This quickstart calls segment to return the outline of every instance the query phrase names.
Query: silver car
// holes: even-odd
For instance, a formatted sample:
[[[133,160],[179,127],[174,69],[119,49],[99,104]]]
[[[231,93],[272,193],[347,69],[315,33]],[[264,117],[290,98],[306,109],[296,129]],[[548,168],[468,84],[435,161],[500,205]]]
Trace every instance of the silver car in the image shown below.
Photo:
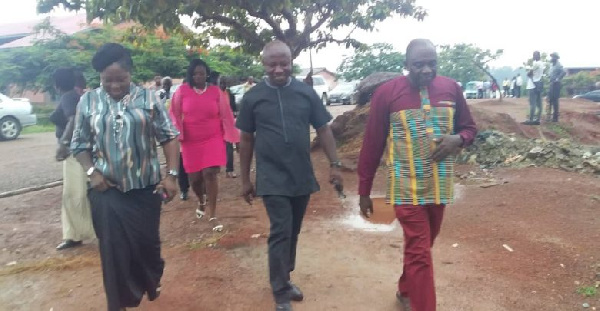
[[[37,122],[37,118],[35,114],[32,114],[32,107],[28,99],[11,99],[0,92],[0,140],[13,140],[17,138],[24,126],[35,125]]]

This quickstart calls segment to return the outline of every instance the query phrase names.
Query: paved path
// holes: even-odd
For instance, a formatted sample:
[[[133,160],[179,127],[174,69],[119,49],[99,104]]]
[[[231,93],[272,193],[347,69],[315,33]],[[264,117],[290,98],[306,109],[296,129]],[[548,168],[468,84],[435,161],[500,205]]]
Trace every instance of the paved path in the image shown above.
[[[55,135],[52,131],[51,133],[42,133],[22,135],[16,140],[0,142],[0,193],[17,189],[41,185],[50,182],[58,180],[62,178],[62,164],[56,161],[54,158],[56,147],[56,140]]]

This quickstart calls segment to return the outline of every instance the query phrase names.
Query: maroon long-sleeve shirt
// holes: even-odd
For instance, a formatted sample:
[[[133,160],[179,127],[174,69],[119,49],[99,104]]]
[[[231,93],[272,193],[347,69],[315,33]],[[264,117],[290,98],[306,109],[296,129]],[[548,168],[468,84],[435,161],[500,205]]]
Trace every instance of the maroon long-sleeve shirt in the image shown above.
[[[371,100],[369,117],[365,132],[363,144],[360,154],[358,166],[359,184],[359,195],[370,195],[374,178],[388,139],[390,126],[390,114],[404,110],[421,109],[421,98],[419,89],[411,84],[407,77],[399,77],[385,83],[377,89]],[[473,141],[477,131],[473,120],[460,86],[454,80],[439,75],[431,83],[428,88],[429,99],[432,107],[446,107],[454,104],[454,133],[460,135],[463,140],[463,147],[470,145]]]

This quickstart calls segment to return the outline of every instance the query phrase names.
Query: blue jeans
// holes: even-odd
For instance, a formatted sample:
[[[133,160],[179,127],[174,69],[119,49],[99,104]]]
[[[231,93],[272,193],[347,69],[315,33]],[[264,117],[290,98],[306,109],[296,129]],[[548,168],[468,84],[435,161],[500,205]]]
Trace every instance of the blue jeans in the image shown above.
[[[536,86],[534,89],[529,89],[529,100],[530,108],[529,121],[540,121],[542,113],[542,94],[543,86],[541,81],[539,82],[535,82]]]

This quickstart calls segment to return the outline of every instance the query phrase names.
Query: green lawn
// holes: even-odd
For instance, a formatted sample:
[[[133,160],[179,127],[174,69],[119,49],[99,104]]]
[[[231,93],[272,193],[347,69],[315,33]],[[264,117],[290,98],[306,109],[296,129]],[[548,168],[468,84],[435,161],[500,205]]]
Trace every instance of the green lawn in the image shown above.
[[[32,112],[37,115],[37,124],[32,126],[28,126],[22,129],[21,134],[31,134],[36,133],[55,132],[55,125],[50,122],[49,117],[52,112],[55,108],[55,105],[51,104],[34,104]]]
[[[41,133],[50,132],[54,132],[56,127],[52,124],[38,124],[36,125],[24,127],[21,133],[21,134],[25,135],[26,134]]]

